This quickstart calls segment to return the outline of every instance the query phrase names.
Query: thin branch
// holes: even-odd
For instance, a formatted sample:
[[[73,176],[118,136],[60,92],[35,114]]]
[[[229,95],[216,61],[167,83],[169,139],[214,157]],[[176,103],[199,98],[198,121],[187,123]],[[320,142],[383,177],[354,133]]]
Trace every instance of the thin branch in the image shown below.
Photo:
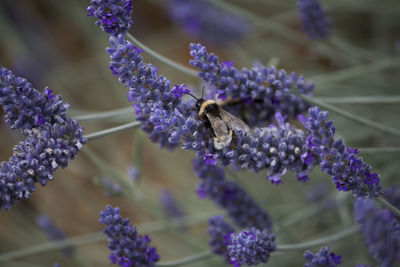
[[[103,112],[94,113],[76,116],[72,118],[77,121],[80,122],[91,121],[95,120],[106,119],[115,117],[123,115],[130,114],[134,112],[134,109],[131,107],[127,107],[125,108],[117,109],[109,111]]]
[[[399,95],[396,95],[392,96],[360,96],[338,97],[315,97],[313,98],[322,101],[326,103],[335,104],[395,104],[400,103],[400,97]]]
[[[115,127],[101,131],[89,134],[84,137],[89,141],[92,141],[106,136],[124,131],[132,129],[137,128],[141,125],[141,122],[137,121],[136,121],[129,123]]]
[[[390,203],[382,197],[380,197],[376,199],[377,201],[390,210],[397,216],[400,218],[400,210],[396,207]]]
[[[278,245],[277,247],[277,251],[297,250],[302,249],[318,246],[334,241],[339,240],[357,232],[359,226],[355,225],[345,230],[326,237],[305,242],[303,242],[291,245]]]
[[[200,260],[213,256],[215,255],[209,250],[206,251],[202,252],[201,252],[187,257],[181,258],[177,260],[162,262],[157,263],[156,266],[161,267],[177,266],[181,265],[186,264]]]
[[[396,59],[388,58],[390,59],[384,59],[366,64],[360,65],[330,73],[317,75],[308,79],[313,81],[317,84],[332,82],[336,82],[347,79],[357,76],[379,71],[386,68],[400,66],[400,60]]]
[[[198,72],[181,64],[174,61],[164,56],[153,50],[139,41],[129,33],[127,35],[129,39],[142,49],[147,53],[162,62],[171,67],[176,69],[177,70],[187,74],[194,77],[199,78],[198,73]]]
[[[400,147],[379,147],[375,148],[358,148],[358,150],[362,153],[367,154],[384,153],[390,152],[393,153],[400,152]]]
[[[327,110],[333,112],[353,121],[364,125],[377,130],[384,133],[397,137],[400,137],[400,131],[396,129],[373,121],[353,114],[344,110],[331,105],[314,98],[309,97],[305,95],[299,95],[301,98],[315,105],[322,107]]]

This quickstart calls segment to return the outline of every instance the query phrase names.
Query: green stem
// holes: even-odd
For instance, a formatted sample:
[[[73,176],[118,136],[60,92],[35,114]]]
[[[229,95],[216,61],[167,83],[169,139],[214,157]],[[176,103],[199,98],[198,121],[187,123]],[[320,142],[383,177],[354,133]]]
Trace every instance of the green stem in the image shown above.
[[[394,152],[392,153],[400,152],[400,147],[379,147],[377,148],[358,148],[358,150],[362,153],[367,154],[372,153],[370,154],[381,153]]]
[[[207,250],[208,251],[201,252],[187,257],[181,258],[177,260],[162,262],[156,263],[156,266],[161,267],[177,266],[190,263],[193,262],[207,258],[208,258],[214,255],[211,251]]]
[[[84,136],[88,141],[92,141],[106,136],[124,131],[132,129],[137,128],[141,125],[141,122],[137,121],[135,121],[130,123],[129,123],[115,127],[101,131],[89,134]]]
[[[123,115],[130,114],[134,112],[134,109],[131,107],[127,107],[125,108],[117,109],[109,111],[82,115],[76,116],[73,117],[73,119],[78,121],[79,122],[91,121],[96,120],[106,119],[115,117]]]
[[[333,241],[339,240],[357,232],[358,228],[357,224],[343,231],[336,233],[332,235],[310,241],[304,242],[299,243],[291,245],[278,245],[277,247],[277,251],[278,251],[299,250],[322,245]]]
[[[150,48],[139,41],[129,33],[127,35],[129,39],[142,49],[147,53],[157,59],[161,62],[177,70],[194,77],[199,78],[198,76],[198,72],[192,69],[178,63],[158,53]]]
[[[317,84],[320,84],[330,82],[336,82],[350,78],[356,76],[378,71],[386,68],[398,66],[400,65],[400,60],[396,59],[388,58],[390,59],[385,59],[373,62],[366,64],[348,68],[331,73],[317,75],[309,78],[309,79],[313,81]]]
[[[390,203],[382,197],[380,197],[376,199],[377,201],[378,202],[390,210],[397,216],[400,218],[400,210],[396,207]]]
[[[394,128],[381,124],[353,114],[344,110],[331,105],[314,98],[304,95],[299,95],[300,97],[306,101],[319,106],[329,111],[333,112],[342,116],[348,119],[361,124],[377,130],[386,134],[388,134],[396,137],[400,137],[400,131]]]
[[[89,244],[102,241],[106,241],[106,236],[101,232],[96,232],[77,237],[70,238],[58,241],[54,241],[40,244],[35,246],[13,251],[0,254],[0,262],[10,261],[16,258],[20,258],[47,252],[54,251],[77,246]],[[175,228],[182,228],[200,223],[206,222],[209,217],[216,214],[205,213],[207,214],[199,214],[179,219],[174,219],[172,222]],[[164,221],[155,221],[157,222],[146,223],[137,227],[141,234],[148,234],[168,230],[168,226],[166,226]]]
[[[322,101],[326,103],[335,104],[391,104],[400,103],[400,96],[394,95],[396,96],[364,96],[342,97],[315,97],[313,98]]]

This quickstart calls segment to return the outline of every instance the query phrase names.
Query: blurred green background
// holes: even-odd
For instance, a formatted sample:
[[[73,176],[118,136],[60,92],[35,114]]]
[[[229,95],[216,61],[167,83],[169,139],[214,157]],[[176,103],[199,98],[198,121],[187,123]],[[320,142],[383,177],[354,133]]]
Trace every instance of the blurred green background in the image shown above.
[[[36,246],[49,241],[36,222],[36,217],[42,214],[50,218],[69,237],[75,237],[103,230],[98,220],[100,210],[107,204],[120,206],[122,215],[131,219],[132,224],[138,225],[139,232],[147,229],[157,221],[164,229],[149,234],[163,261],[172,260],[208,249],[207,218],[213,214],[224,214],[211,201],[198,199],[195,192],[197,180],[190,163],[195,153],[179,150],[168,152],[151,143],[139,128],[90,142],[85,148],[95,153],[100,161],[97,165],[83,150],[65,170],[57,170],[54,181],[43,187],[39,186],[29,201],[23,201],[9,211],[0,211],[0,254],[12,251]],[[134,25],[130,33],[156,51],[189,67],[189,42],[201,42],[224,60],[233,59],[237,67],[250,67],[256,60],[266,64],[273,63],[289,72],[294,71],[316,80],[315,95],[319,97],[372,96],[399,95],[400,85],[399,64],[376,71],[369,71],[386,60],[400,63],[400,51],[395,49],[400,40],[400,4],[399,0],[371,1],[321,1],[333,22],[333,40],[321,42],[308,40],[300,29],[295,0],[274,1],[270,0],[226,0],[271,22],[271,30],[256,26],[248,38],[226,47],[216,47],[185,33],[169,19],[159,1],[135,0],[133,15]],[[129,107],[125,88],[114,78],[108,68],[108,56],[105,51],[109,37],[94,25],[94,19],[86,16],[89,1],[75,0],[66,1],[46,0],[0,0],[0,64],[10,69],[17,75],[27,78],[37,89],[42,90],[47,86],[71,105],[70,112],[72,116]],[[276,187],[265,180],[265,173],[240,172],[227,178],[238,180],[268,212],[275,222],[278,244],[294,244],[340,231],[353,224],[351,193],[337,193],[329,177],[318,170],[313,170],[310,181],[304,184],[297,182],[294,175],[287,174],[282,185]],[[51,266],[57,262],[64,266],[109,266],[108,253],[105,240],[75,247],[74,257],[68,257],[56,250],[19,258],[6,263],[0,262],[0,266]],[[399,140],[331,113],[337,127],[337,135],[343,138],[348,146],[357,147],[399,146]],[[400,106],[396,104],[334,104],[339,107],[375,121],[400,129]],[[186,213],[196,223],[179,230],[172,230],[164,224],[158,195],[165,189],[171,191]],[[363,158],[381,175],[383,186],[400,185],[398,174],[399,153],[364,153]],[[345,239],[327,244],[332,250],[341,255],[346,267],[358,263],[373,264],[359,235],[355,234]],[[200,80],[178,72],[144,53],[144,61],[156,64],[161,73],[175,84],[185,83],[201,89]],[[12,152],[12,147],[22,138],[1,120],[0,141],[1,160],[7,160]],[[82,122],[86,134],[119,125],[134,120],[134,112],[109,120]],[[133,185],[136,196],[125,186],[124,196],[108,196],[99,184],[101,176],[116,181],[118,177]],[[273,254],[268,266],[300,266],[304,262],[302,250]],[[130,182],[126,169],[134,165],[142,170],[139,182]],[[186,266],[223,266],[222,260],[218,257]],[[309,201],[312,193],[321,195],[318,202]],[[343,79],[340,71],[357,73]],[[274,28],[276,24],[285,26],[290,32]],[[297,41],[292,39],[297,36],[302,37]]]

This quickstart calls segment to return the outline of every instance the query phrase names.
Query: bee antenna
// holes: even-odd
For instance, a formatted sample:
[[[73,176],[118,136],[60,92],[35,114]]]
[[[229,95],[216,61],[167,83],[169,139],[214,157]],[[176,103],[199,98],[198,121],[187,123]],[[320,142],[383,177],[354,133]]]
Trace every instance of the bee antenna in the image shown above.
[[[191,96],[198,101],[200,100],[195,96],[192,94],[188,92],[186,94]]]

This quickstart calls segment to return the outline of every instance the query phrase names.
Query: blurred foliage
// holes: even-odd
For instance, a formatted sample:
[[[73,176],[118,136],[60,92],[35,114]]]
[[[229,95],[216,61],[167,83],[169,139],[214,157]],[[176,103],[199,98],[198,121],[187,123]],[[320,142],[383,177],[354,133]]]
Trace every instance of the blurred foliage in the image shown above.
[[[189,215],[224,213],[207,200],[200,200],[195,192],[197,180],[191,166],[192,152],[178,150],[171,152],[160,149],[144,136],[140,151],[136,150],[141,133],[137,129],[90,142],[87,146],[106,164],[107,168],[100,168],[83,152],[64,170],[58,170],[54,181],[45,187],[39,187],[29,201],[24,201],[9,211],[0,211],[0,253],[37,245],[49,241],[34,220],[38,215],[43,214],[50,218],[71,238],[103,229],[98,220],[100,210],[107,204],[120,206],[122,215],[130,218],[134,226],[160,220],[159,193],[168,188]],[[98,29],[85,11],[90,1],[76,0],[65,1],[47,0],[1,0],[0,5],[0,64],[12,70],[19,76],[26,77],[39,90],[49,87],[71,104],[70,114],[75,115],[115,109],[130,106],[125,97],[126,90],[112,75],[108,68],[108,59],[105,49],[108,43],[107,35]],[[332,19],[334,36],[352,45],[350,53],[338,47],[338,43],[308,41],[297,43],[284,38],[285,33],[271,32],[256,28],[248,38],[236,44],[219,48],[208,45],[208,49],[217,53],[222,60],[234,60],[239,67],[250,67],[256,60],[264,63],[277,62],[279,67],[305,75],[310,80],[322,74],[329,78],[320,79],[315,90],[315,96],[369,96],[399,95],[400,81],[399,68],[363,73],[338,81],[328,80],[339,70],[377,62],[384,58],[400,58],[395,46],[400,40],[400,4],[399,0],[369,1],[353,0],[322,1]],[[291,173],[284,178],[284,184],[277,187],[267,182],[264,173],[241,172],[230,178],[237,180],[261,203],[275,221],[278,244],[290,244],[312,239],[336,232],[352,224],[352,198],[350,194],[337,193],[328,176],[315,169],[310,176],[312,180],[302,185]],[[188,66],[190,42],[203,42],[187,35],[169,20],[164,11],[160,1],[134,1],[133,28],[130,32],[141,41],[156,51]],[[203,220],[195,225],[174,231],[168,228],[150,235],[163,260],[171,260],[208,249],[207,215]],[[59,251],[48,252],[14,260],[1,266],[52,266],[56,261],[63,266],[109,266],[106,241],[76,247],[74,257],[67,257]],[[304,37],[299,24],[295,1],[249,0],[244,1],[228,0],[266,19],[284,24]],[[400,146],[399,140],[357,124],[331,113],[337,127],[337,134],[344,138],[347,145],[357,147]],[[336,104],[340,107],[366,118],[400,129],[400,104]],[[139,182],[132,183],[134,190],[124,187],[125,196],[108,197],[94,179],[104,176],[119,181],[104,170],[110,168],[116,170],[120,178],[131,184],[126,169],[140,161],[141,176]],[[346,266],[362,263],[372,263],[360,235],[355,235],[327,245],[337,254],[341,254]],[[378,153],[362,155],[382,177],[383,186],[398,184],[398,167],[399,153]],[[144,59],[158,66],[161,73],[177,84],[185,83],[201,89],[199,80],[182,74],[145,54]],[[300,266],[303,262],[303,250],[272,254],[269,266]],[[6,160],[11,155],[13,145],[21,139],[1,121],[0,142],[1,159]],[[131,113],[108,121],[84,122],[85,132],[89,133],[112,127],[135,119]],[[223,266],[221,259],[215,257],[189,266]],[[311,202],[306,198],[311,190],[325,190],[321,201]],[[327,189],[321,189],[321,184],[327,184]]]

